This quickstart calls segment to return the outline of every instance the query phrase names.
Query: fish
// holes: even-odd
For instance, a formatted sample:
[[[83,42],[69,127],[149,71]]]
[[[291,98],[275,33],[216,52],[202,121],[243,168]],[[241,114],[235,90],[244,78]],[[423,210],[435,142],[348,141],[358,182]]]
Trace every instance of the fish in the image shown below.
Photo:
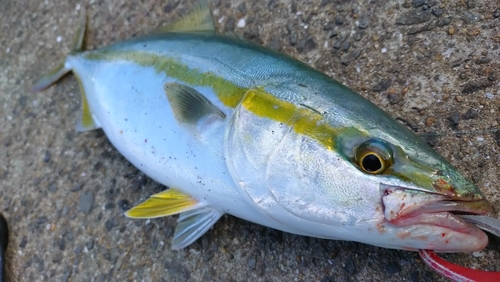
[[[290,233],[326,239],[355,241],[387,248],[417,251],[421,249],[443,252],[470,252],[483,249],[488,243],[488,236],[474,225],[461,218],[457,214],[485,215],[491,212],[491,206],[478,187],[412,132],[365,98],[330,77],[291,57],[252,43],[232,34],[216,34],[208,3],[201,0],[187,16],[152,34],[133,38],[98,49],[85,51],[81,48],[85,31],[85,19],[78,30],[73,50],[62,63],[34,84],[33,91],[42,91],[70,71],[76,76],[82,94],[81,117],[77,124],[79,132],[101,128],[115,148],[131,163],[151,178],[169,188],[151,197],[126,212],[129,218],[155,218],[179,214],[171,246],[175,250],[188,246],[205,233],[225,214]]]

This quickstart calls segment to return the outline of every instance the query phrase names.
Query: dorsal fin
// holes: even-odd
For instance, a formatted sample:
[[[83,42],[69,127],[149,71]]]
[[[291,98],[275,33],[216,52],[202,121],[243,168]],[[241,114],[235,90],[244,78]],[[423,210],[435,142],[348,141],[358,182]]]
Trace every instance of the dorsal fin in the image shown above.
[[[209,6],[208,1],[204,0],[199,0],[195,5],[187,14],[178,20],[168,25],[157,30],[158,33],[171,32],[215,32],[215,28],[212,15]]]

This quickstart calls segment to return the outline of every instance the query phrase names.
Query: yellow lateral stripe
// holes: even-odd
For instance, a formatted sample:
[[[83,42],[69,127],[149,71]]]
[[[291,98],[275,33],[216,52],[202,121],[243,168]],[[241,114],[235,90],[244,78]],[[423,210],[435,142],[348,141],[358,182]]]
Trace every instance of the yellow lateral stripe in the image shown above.
[[[244,96],[246,101],[245,107],[258,116],[264,117],[284,123],[291,127],[299,134],[308,136],[324,145],[328,149],[333,150],[334,146],[334,136],[339,133],[339,129],[335,129],[323,121],[323,116],[313,110],[306,108],[300,108],[291,103],[283,101],[268,93],[259,89],[247,89],[239,86],[223,78],[208,72],[203,73],[198,69],[191,69],[187,66],[177,61],[170,58],[149,53],[130,51],[107,51],[109,52],[89,53],[85,56],[90,59],[107,60],[126,60],[134,62],[145,67],[150,66],[154,67],[158,72],[163,72],[168,76],[178,79],[192,86],[204,86],[211,87],[223,104],[234,109],[241,102]]]
[[[168,57],[143,52],[129,51],[102,51],[100,52],[90,52],[86,54],[87,59],[106,60],[124,60],[134,62],[142,66],[149,67],[154,67],[157,72],[163,72],[168,76],[178,79],[190,85],[197,86],[204,86],[211,87],[224,105],[234,108],[238,105],[247,89],[239,86],[210,72],[203,73],[198,69],[190,69],[188,66]]]
[[[149,199],[127,211],[125,214],[129,217],[134,218],[153,218],[167,216],[177,214],[189,210],[199,203],[199,202],[190,196],[178,191],[174,189],[170,189],[151,196]]]
[[[323,121],[323,116],[313,110],[306,108],[299,108],[291,103],[283,101],[264,91],[257,89],[252,89],[247,91],[241,103],[246,109],[258,116],[268,118],[287,125],[293,128],[296,133],[307,136],[318,141],[328,149],[333,151],[334,145],[334,137],[339,131],[330,126]]]

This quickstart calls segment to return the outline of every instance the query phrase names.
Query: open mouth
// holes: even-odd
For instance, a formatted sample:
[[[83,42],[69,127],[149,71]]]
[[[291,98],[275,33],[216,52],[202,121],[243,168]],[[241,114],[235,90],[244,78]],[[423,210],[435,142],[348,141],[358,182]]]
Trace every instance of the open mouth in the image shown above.
[[[381,184],[382,194],[382,200],[384,211],[385,219],[392,224],[398,226],[405,226],[417,224],[431,225],[443,227],[462,233],[476,233],[476,230],[482,232],[473,225],[458,217],[452,214],[466,214],[483,215],[491,212],[491,205],[484,199],[473,199],[437,193],[432,193],[410,189],[402,187]]]

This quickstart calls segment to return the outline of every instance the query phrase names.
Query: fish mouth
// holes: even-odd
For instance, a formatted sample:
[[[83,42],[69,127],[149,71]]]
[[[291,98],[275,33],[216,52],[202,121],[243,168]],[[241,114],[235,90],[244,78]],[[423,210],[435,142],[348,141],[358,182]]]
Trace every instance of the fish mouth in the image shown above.
[[[395,227],[408,229],[415,226],[422,226],[429,227],[429,234],[435,236],[432,232],[439,233],[452,239],[443,240],[441,243],[433,245],[432,249],[439,252],[474,251],[482,249],[487,245],[488,241],[487,235],[481,230],[474,225],[457,216],[460,214],[482,215],[490,213],[492,209],[488,201],[481,197],[461,197],[447,193],[431,192],[396,186],[381,184],[382,204],[385,220],[385,222]],[[457,239],[470,246],[458,249],[449,247],[444,244]]]
[[[389,222],[399,221],[414,217],[422,214],[426,214],[446,212],[461,214],[467,214],[482,215],[490,213],[493,210],[487,199],[475,197],[463,197],[458,196],[419,190],[397,186],[388,185],[381,183],[382,199],[385,217]]]

